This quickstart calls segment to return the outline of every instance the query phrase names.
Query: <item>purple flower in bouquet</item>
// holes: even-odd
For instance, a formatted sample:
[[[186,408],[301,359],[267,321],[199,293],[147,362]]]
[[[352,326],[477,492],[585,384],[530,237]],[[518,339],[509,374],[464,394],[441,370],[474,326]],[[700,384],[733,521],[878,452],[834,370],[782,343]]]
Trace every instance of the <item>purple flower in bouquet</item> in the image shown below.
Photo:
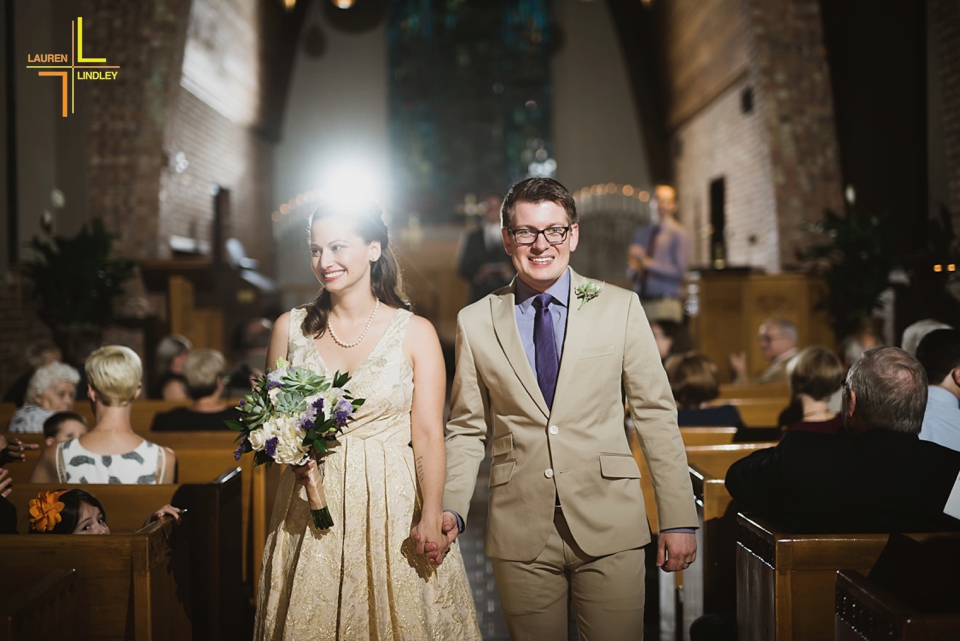
[[[335,420],[339,428],[345,427],[348,420],[353,413],[354,409],[352,404],[349,400],[342,398],[337,402],[334,411]]]
[[[272,437],[265,442],[264,449],[265,452],[269,457],[273,458],[275,457],[278,443],[278,437]]]
[[[272,371],[267,374],[267,380],[266,389],[268,390],[279,387],[282,387],[281,378],[288,373],[286,368],[279,368]]]
[[[243,453],[244,447],[242,442],[235,451],[234,453],[234,457],[236,461],[239,461]]]
[[[307,431],[315,427],[315,422],[309,418],[305,418],[300,422],[299,428],[304,431]]]

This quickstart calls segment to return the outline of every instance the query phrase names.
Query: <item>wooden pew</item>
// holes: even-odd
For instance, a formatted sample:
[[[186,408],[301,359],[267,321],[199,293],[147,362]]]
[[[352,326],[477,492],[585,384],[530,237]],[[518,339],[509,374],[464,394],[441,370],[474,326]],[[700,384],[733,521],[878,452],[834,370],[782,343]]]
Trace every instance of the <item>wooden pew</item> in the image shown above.
[[[168,401],[147,399],[134,401],[131,406],[131,424],[135,431],[144,435],[149,432],[154,416],[158,413],[167,412],[177,408],[191,405],[193,401],[187,400]],[[85,401],[79,401],[75,404],[74,411],[83,416],[91,427],[96,423],[90,403]],[[235,407],[240,399],[223,399],[228,407]]]
[[[879,587],[858,572],[842,569],[836,574],[835,641],[886,641],[892,639],[903,641],[937,641],[960,638],[960,612],[933,614],[919,612]],[[955,580],[954,576],[946,580]]]
[[[641,477],[640,481],[646,510],[652,533],[656,534],[659,530],[658,517],[652,480],[635,431],[631,428],[627,430],[628,434],[628,439],[633,456],[639,467]],[[680,429],[685,446],[699,446],[731,443],[736,432],[736,428],[730,427],[685,427]]]
[[[190,553],[188,537],[171,517],[164,517],[136,533],[105,536],[45,535],[0,535],[0,558],[4,559],[4,569],[11,577],[22,573],[75,568],[77,572],[76,589],[78,600],[74,623],[80,639],[132,639],[138,641],[181,641],[193,638],[189,615],[191,610]]]
[[[56,535],[19,535],[20,539],[49,540],[58,546],[63,539],[74,538],[112,540],[116,537],[131,535],[141,530],[144,519],[160,506],[169,503],[188,510],[176,535],[188,539],[190,554],[185,567],[191,580],[183,585],[185,595],[192,595],[192,604],[184,604],[184,611],[191,620],[194,637],[200,639],[241,639],[250,623],[243,613],[249,602],[249,592],[244,586],[241,576],[242,547],[239,534],[241,515],[241,475],[239,467],[222,472],[213,482],[179,485],[94,485],[30,484],[18,487],[10,498],[18,510],[18,530],[25,534],[29,528],[28,503],[41,491],[78,488],[92,492],[104,507],[112,534],[108,537],[71,537]],[[0,551],[4,546],[11,536],[0,538]],[[90,578],[82,572],[80,577],[85,581]]]
[[[71,641],[76,638],[77,593],[75,587],[76,571],[71,568],[42,573],[41,575],[21,575],[14,581],[6,580],[0,583],[0,641]]]
[[[738,517],[737,560],[737,606],[738,640],[743,641],[814,641],[834,639],[836,579],[838,570],[847,569],[866,574],[873,567],[889,538],[889,534],[826,534],[798,535],[784,532],[762,518],[740,513]],[[933,536],[960,536],[956,533],[938,534],[909,534],[914,540],[924,540]]]
[[[790,392],[789,385],[785,383],[751,384],[739,385],[727,383],[720,385],[720,390],[719,399],[738,399],[769,398],[773,397],[782,398],[790,398]]]
[[[749,428],[776,428],[778,424],[778,418],[780,414],[790,403],[789,397],[771,397],[767,398],[735,398],[719,400],[715,400],[709,403],[713,406],[728,404],[736,406],[745,426]]]
[[[247,454],[237,462],[234,458],[236,432],[226,430],[215,432],[140,432],[140,436],[160,445],[171,448],[178,457],[177,483],[204,483],[229,467],[239,467],[243,470],[242,511],[243,580],[248,581],[257,589],[263,552],[276,486],[283,466],[274,466],[269,472],[263,467],[253,468],[253,456]],[[11,463],[6,466],[15,486],[27,483],[43,448],[43,436],[35,434],[16,435],[23,443],[39,443],[40,450],[26,452],[26,460],[22,463]]]
[[[734,444],[729,443],[707,446],[689,446],[685,448],[696,502],[700,528],[696,531],[698,550],[697,559],[687,570],[670,574],[659,573],[661,631],[672,638],[687,639],[690,623],[705,612],[715,613],[734,608],[733,594],[736,586],[732,563],[735,543],[735,513],[729,514],[731,499],[724,485],[726,470],[735,462],[755,451],[776,445],[770,442]],[[723,565],[724,557],[730,564],[730,568]]]
[[[698,551],[696,560],[689,568],[672,576],[661,575],[661,580],[671,581],[679,592],[674,602],[681,604],[682,640],[687,638],[690,625],[700,616],[706,613],[734,612],[736,607],[736,505],[725,486],[725,476],[731,465],[755,451],[775,446],[776,442],[762,442],[686,448],[691,479],[697,508],[699,528],[696,532]]]

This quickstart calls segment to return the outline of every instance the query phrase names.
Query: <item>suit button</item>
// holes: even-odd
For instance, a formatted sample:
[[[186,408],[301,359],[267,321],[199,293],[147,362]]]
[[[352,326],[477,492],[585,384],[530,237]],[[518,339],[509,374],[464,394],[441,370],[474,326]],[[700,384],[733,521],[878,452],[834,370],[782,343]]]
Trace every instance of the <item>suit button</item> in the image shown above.
[[[549,432],[551,435],[555,435],[559,433],[559,428],[555,425],[551,425],[549,428]]]
[[[553,477],[554,473],[553,470],[548,468],[549,469],[545,470],[544,475],[548,479]]]

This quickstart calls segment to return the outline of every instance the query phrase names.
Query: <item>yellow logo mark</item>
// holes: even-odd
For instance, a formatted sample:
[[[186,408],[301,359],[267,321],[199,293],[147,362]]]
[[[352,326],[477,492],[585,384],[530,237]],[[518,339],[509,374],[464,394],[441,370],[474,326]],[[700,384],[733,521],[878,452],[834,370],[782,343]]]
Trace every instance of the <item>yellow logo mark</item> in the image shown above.
[[[69,69],[69,87],[68,85],[68,71],[38,71],[40,77],[60,77],[62,88],[62,117],[68,117],[68,112],[74,114],[75,80],[115,80],[120,72],[111,70],[118,70],[120,66],[112,66],[97,63],[107,63],[107,58],[85,57],[83,51],[83,18],[79,17],[71,23],[71,50],[69,55],[59,54],[27,54],[28,69]],[[28,64],[31,63],[69,63],[64,65],[50,64]],[[93,64],[77,64],[79,63],[95,63]],[[74,52],[76,56],[74,63]]]

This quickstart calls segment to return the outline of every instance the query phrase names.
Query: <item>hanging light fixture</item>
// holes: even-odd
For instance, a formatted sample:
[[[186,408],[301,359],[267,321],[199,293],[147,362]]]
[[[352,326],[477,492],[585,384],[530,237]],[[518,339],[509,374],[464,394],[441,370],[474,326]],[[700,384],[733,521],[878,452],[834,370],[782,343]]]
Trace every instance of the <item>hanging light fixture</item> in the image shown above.
[[[331,3],[338,8],[344,10],[349,9],[355,4],[355,0],[331,0]]]
[[[282,0],[283,5],[286,10],[291,10],[295,7],[296,3],[296,0]]]

